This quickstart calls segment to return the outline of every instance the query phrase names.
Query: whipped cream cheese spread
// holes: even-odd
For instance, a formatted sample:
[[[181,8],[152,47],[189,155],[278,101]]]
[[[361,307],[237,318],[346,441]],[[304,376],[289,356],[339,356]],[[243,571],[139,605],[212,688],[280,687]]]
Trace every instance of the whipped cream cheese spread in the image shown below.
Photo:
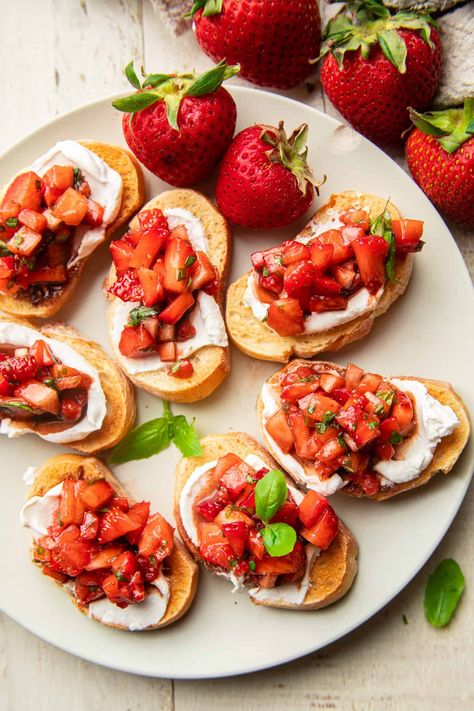
[[[74,231],[72,255],[67,267],[71,267],[86,257],[104,240],[106,227],[114,221],[120,209],[122,198],[123,185],[121,176],[96,154],[78,142],[71,140],[65,140],[57,143],[42,156],[36,160],[29,168],[41,177],[52,167],[56,165],[78,167],[89,184],[91,191],[90,198],[104,207],[103,222],[99,227],[93,228],[80,224]]]
[[[406,444],[401,444],[396,455],[404,459],[381,460],[372,468],[383,476],[382,485],[387,486],[410,481],[416,478],[431,462],[435,451],[442,438],[451,434],[459,423],[455,414],[450,407],[442,404],[428,393],[426,386],[418,381],[408,380],[391,379],[391,383],[403,391],[412,394],[415,399],[415,407],[417,426],[416,434],[408,439]]]
[[[147,586],[147,595],[142,602],[120,608],[105,597],[88,603],[88,611],[90,616],[106,624],[126,627],[131,631],[138,631],[158,624],[165,615],[170,595],[169,581],[161,572],[157,579],[151,583],[151,587]],[[47,534],[49,525],[58,506],[63,485],[62,482],[49,490],[42,496],[34,496],[27,500],[20,512],[20,521],[22,525],[30,530],[32,535],[36,539]],[[63,586],[74,595],[74,580],[68,580]]]
[[[228,347],[228,340],[225,325],[220,309],[214,297],[203,291],[199,291],[195,307],[191,310],[190,321],[196,330],[195,336],[183,342],[177,342],[177,360],[188,357],[203,347],[210,345]],[[121,354],[118,346],[123,328],[127,325],[130,312],[133,308],[139,306],[139,302],[124,302],[114,297],[110,310],[111,338],[118,359],[130,374],[135,374],[158,370],[167,368],[170,364],[161,360],[158,354],[146,354],[139,358],[127,358]],[[207,253],[208,247],[203,226],[200,220],[189,211],[181,208],[168,208],[163,211],[167,219],[170,229],[182,224],[186,227],[190,241],[194,249]]]
[[[0,322],[0,344],[9,344],[17,346],[32,346],[39,338],[48,344],[52,352],[64,365],[75,368],[88,375],[93,379],[88,392],[87,408],[83,418],[75,424],[59,432],[44,433],[36,432],[41,438],[54,443],[67,443],[80,440],[101,427],[106,414],[106,400],[100,381],[98,373],[83,357],[67,344],[47,337],[35,330],[15,323]],[[31,432],[30,428],[23,426],[20,421],[13,422],[11,418],[6,417],[0,420],[0,434],[5,434],[10,438],[16,437]]]
[[[243,578],[222,570],[217,572],[217,575],[227,578],[233,585],[232,593],[245,590],[256,600],[266,600],[279,601],[291,604],[296,604],[303,601],[309,586],[309,581],[311,566],[315,556],[319,555],[319,549],[309,544],[305,548],[307,556],[307,565],[304,577],[298,584],[286,584],[273,589],[247,588],[243,582]],[[193,515],[193,504],[199,492],[206,484],[206,473],[211,471],[217,465],[217,459],[196,468],[182,489],[180,500],[180,516],[184,527],[188,536],[195,546],[199,547],[199,539]],[[244,461],[256,471],[267,466],[264,461],[256,455],[250,454],[245,457]],[[303,493],[292,486],[288,485],[290,491],[296,504],[300,503],[304,497]]]

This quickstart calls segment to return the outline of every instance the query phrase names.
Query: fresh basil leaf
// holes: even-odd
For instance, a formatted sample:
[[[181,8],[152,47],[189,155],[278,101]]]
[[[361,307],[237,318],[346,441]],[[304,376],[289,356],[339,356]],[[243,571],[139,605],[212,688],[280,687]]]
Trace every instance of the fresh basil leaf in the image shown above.
[[[463,574],[457,562],[452,559],[446,559],[440,562],[429,578],[425,589],[424,606],[425,617],[430,624],[436,627],[443,627],[449,623],[464,590],[465,583]]]
[[[137,89],[141,89],[141,84],[138,78],[134,69],[134,65],[133,60],[125,67],[125,74],[129,82]]]
[[[131,326],[136,326],[140,324],[143,320],[152,316],[156,316],[158,313],[155,309],[151,307],[140,306],[136,307],[130,311],[129,316],[128,324]]]
[[[257,484],[255,488],[255,494],[256,512],[258,517],[265,522],[269,521],[278,511],[287,499],[288,491],[284,474],[279,469],[273,469],[268,472]]]
[[[172,430],[168,418],[157,418],[141,425],[129,432],[114,449],[110,456],[110,462],[114,464],[120,464],[128,461],[135,460],[144,459],[159,453],[168,447],[172,438]]]
[[[162,97],[150,91],[145,91],[140,93],[135,94],[115,100],[112,104],[113,107],[123,112],[132,113],[139,111],[161,100]]]
[[[295,529],[285,523],[277,523],[269,524],[262,530],[262,539],[267,552],[274,557],[280,557],[286,555],[292,551],[295,545],[297,537]]]
[[[190,424],[183,415],[178,415],[173,417],[173,429],[172,440],[175,445],[185,457],[192,457],[199,456],[202,452],[202,448],[194,427],[194,420]]]
[[[395,270],[395,237],[393,231],[390,226],[390,228],[384,230],[383,238],[388,242],[389,246],[389,250],[387,258],[385,265],[387,276],[390,281],[396,281]]]

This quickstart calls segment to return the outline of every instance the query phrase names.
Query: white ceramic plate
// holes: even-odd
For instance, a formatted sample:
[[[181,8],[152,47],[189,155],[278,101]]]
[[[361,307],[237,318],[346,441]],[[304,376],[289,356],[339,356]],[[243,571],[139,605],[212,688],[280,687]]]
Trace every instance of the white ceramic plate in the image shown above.
[[[82,616],[63,593],[38,571],[29,560],[29,536],[19,525],[17,516],[27,491],[21,477],[27,466],[34,466],[62,449],[30,435],[11,441],[0,438],[0,538],[3,542],[0,608],[32,632],[60,648],[94,662],[121,670],[152,676],[183,678],[205,678],[245,673],[280,664],[316,650],[350,632],[387,604],[419,571],[447,531],[463,499],[472,474],[473,444],[447,479],[441,476],[417,492],[380,504],[335,495],[332,502],[360,544],[359,572],[352,590],[342,601],[320,612],[277,611],[252,605],[245,594],[231,594],[228,582],[202,571],[197,597],[187,617],[159,632],[126,633],[108,629]],[[350,360],[380,373],[421,375],[450,381],[471,406],[474,400],[471,375],[474,358],[474,309],[472,289],[464,263],[446,226],[425,196],[392,160],[369,142],[322,113],[281,96],[233,86],[232,91],[238,105],[238,130],[256,122],[276,124],[283,118],[289,130],[304,121],[310,125],[309,153],[316,175],[328,174],[319,205],[334,192],[349,189],[390,197],[406,216],[425,220],[426,247],[415,259],[413,278],[407,292],[374,327],[368,337],[334,356],[340,364]],[[278,367],[232,352],[232,374],[212,397],[197,404],[172,409],[195,417],[200,435],[239,429],[258,435],[254,404],[261,383]],[[107,99],[67,114],[35,132],[3,156],[0,168],[0,185],[59,139],[91,138],[124,145],[120,116]],[[172,519],[173,470],[179,454],[172,448],[156,457],[116,468],[116,473],[134,497],[150,499],[153,507]],[[106,335],[105,307],[100,287],[111,257],[103,247],[90,262],[76,297],[59,316],[109,348]],[[250,251],[274,245],[295,232],[291,229],[283,231],[236,231],[231,281],[248,269]],[[139,391],[139,420],[144,421],[161,414],[160,401]],[[150,197],[168,187],[148,173],[147,184]]]

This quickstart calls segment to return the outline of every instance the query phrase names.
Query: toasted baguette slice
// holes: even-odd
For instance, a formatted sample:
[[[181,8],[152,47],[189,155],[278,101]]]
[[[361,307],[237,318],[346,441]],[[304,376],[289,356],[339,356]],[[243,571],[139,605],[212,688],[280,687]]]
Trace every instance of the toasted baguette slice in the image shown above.
[[[131,502],[132,500],[118,480],[99,459],[71,454],[65,454],[50,458],[37,470],[34,482],[28,493],[28,498],[35,496],[42,496],[50,489],[69,477],[76,479],[82,476],[86,481],[104,477],[119,495],[126,496]],[[170,597],[165,615],[158,625],[150,626],[144,629],[151,630],[166,626],[176,621],[186,613],[192,603],[197,589],[198,577],[198,567],[180,541],[175,537],[175,544],[169,560],[171,572],[168,578],[170,585]],[[53,581],[67,592],[73,602],[81,612],[89,616],[87,605],[80,604],[76,599],[73,593],[69,591],[60,583]],[[126,627],[108,623],[101,623],[115,628],[130,631]]]
[[[444,437],[436,448],[432,461],[418,477],[406,483],[396,484],[369,497],[356,484],[349,484],[343,487],[340,491],[345,494],[355,497],[364,497],[379,501],[385,500],[428,483],[438,473],[448,474],[456,463],[469,438],[470,430],[470,425],[468,413],[463,401],[448,382],[408,376],[392,376],[402,380],[413,380],[424,384],[430,395],[443,404],[451,407],[460,423],[451,435]],[[279,458],[266,431],[264,424],[262,399],[259,394],[257,402],[257,414],[263,438],[269,450],[278,462]],[[315,361],[311,363],[323,372],[330,368],[335,374],[344,375],[345,369],[337,364],[326,361]],[[298,360],[293,360],[291,364],[281,369],[268,379],[267,384],[277,384],[282,376],[288,368],[298,367]],[[301,464],[304,468],[304,460],[298,460]],[[306,482],[297,480],[298,485]],[[299,364],[306,364],[305,361],[299,361]]]
[[[187,403],[198,401],[210,395],[222,382],[230,371],[230,352],[228,347],[209,345],[200,349],[188,357],[194,367],[194,373],[190,378],[180,379],[169,375],[166,369],[133,374],[127,372],[127,376],[140,388],[153,394],[171,401]],[[222,310],[223,301],[229,268],[231,241],[231,234],[225,219],[204,195],[189,189],[174,189],[162,193],[147,203],[142,209],[153,209],[182,208],[187,210],[201,221],[208,244],[208,255],[218,274],[218,287],[215,299]],[[111,307],[114,297],[105,291],[110,305],[108,309],[109,332],[111,328]],[[115,269],[112,264],[106,286],[110,286],[115,279]],[[138,218],[136,215],[130,224],[131,228],[138,226]],[[112,343],[115,351],[117,347]]]
[[[313,610],[325,607],[335,602],[346,594],[352,585],[357,569],[357,560],[358,546],[352,534],[341,521],[339,532],[333,543],[314,560],[310,575],[310,586],[302,604],[262,601],[249,597],[256,604],[287,609]],[[254,454],[261,458],[269,468],[276,468],[276,462],[260,444],[245,433],[232,433],[206,436],[201,442],[203,450],[199,457],[181,459],[177,466],[175,490],[174,512],[180,536],[197,561],[201,560],[198,549],[189,538],[183,524],[180,513],[180,498],[183,487],[196,468],[214,460],[230,452],[234,453],[243,458],[250,454]],[[205,564],[211,572],[218,572],[218,567]]]
[[[253,314],[251,309],[243,304],[243,298],[251,270],[230,285],[227,295],[226,320],[229,335],[235,346],[245,354],[258,359],[285,363],[294,355],[304,358],[309,358],[320,352],[337,350],[367,335],[371,329],[375,318],[385,313],[394,301],[405,292],[412,271],[413,255],[407,254],[403,256],[397,255],[395,262],[396,281],[387,282],[381,299],[373,311],[363,314],[344,324],[319,333],[289,337],[282,337],[265,323],[258,320]],[[339,194],[332,195],[328,203],[319,209],[301,233],[301,237],[311,234],[313,225],[327,223],[330,212],[342,213],[355,205],[366,210],[372,219],[381,214],[386,205],[386,199],[370,194],[360,195],[350,190]],[[400,219],[401,215],[395,206],[389,202],[387,207],[393,219]]]
[[[107,411],[100,430],[90,433],[85,439],[66,444],[70,447],[86,454],[93,454],[109,449],[117,444],[133,426],[136,414],[136,401],[134,388],[116,364],[97,343],[84,337],[75,329],[60,323],[52,323],[44,325],[37,329],[39,339],[42,335],[59,341],[63,341],[73,348],[97,370],[103,391],[106,399]],[[14,322],[35,329],[34,325],[25,320],[0,316],[0,321]]]
[[[143,174],[140,166],[132,154],[123,148],[96,141],[83,140],[79,142],[97,155],[121,175],[123,183],[122,203],[118,214],[114,222],[107,227],[104,240],[110,239],[115,232],[130,219],[133,214],[140,208],[145,199],[145,190]],[[0,294],[0,309],[9,314],[24,317],[49,318],[55,315],[72,296],[78,285],[83,270],[90,256],[80,260],[69,272],[69,278],[64,287],[34,305],[27,295],[12,296]],[[0,201],[8,187],[6,185],[0,192]]]

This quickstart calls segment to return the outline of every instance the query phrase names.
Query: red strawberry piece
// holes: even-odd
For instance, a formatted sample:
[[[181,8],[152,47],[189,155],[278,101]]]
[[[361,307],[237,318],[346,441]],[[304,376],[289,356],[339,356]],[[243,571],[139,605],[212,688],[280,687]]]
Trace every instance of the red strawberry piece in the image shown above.
[[[395,239],[395,245],[398,252],[413,252],[420,251],[423,245],[423,241],[421,239],[423,232],[423,221],[410,219],[392,220],[392,228]]]
[[[384,284],[386,275],[385,268],[385,263],[389,250],[389,245],[383,238],[376,235],[367,235],[356,240],[352,243],[363,284],[371,294],[375,294]]]
[[[441,40],[427,13],[405,12],[393,14],[380,3],[363,4],[363,13],[357,13],[359,7],[350,5],[329,22],[325,32],[327,38],[320,55],[324,58],[321,70],[321,81],[325,92],[334,105],[354,128],[375,142],[383,145],[400,142],[402,132],[409,127],[408,107],[412,105],[415,109],[422,111],[428,108],[434,96],[439,80],[441,64]],[[345,22],[344,33],[340,32],[341,22]]]
[[[198,0],[193,6],[196,37],[204,52],[217,61],[224,59],[232,63],[239,63],[241,76],[258,85],[282,88],[290,88],[307,78],[313,71],[310,60],[318,56],[320,43],[320,17],[316,0],[275,0],[263,3],[258,0],[248,0],[244,3],[239,0]]]
[[[323,550],[327,549],[337,535],[339,528],[339,520],[332,507],[328,505],[312,527],[302,529],[300,533],[307,540],[314,545]]]
[[[140,302],[143,298],[143,290],[137,277],[133,270],[129,269],[120,275],[114,283],[108,290],[110,293],[123,301],[133,301]]]
[[[220,211],[231,221],[242,226],[262,228],[284,227],[303,215],[312,203],[314,192],[318,185],[307,162],[307,154],[306,141],[308,126],[304,124],[295,130],[288,139],[281,121],[278,127],[257,125],[245,129],[236,136],[226,153],[220,167],[216,187],[216,198]]]
[[[438,209],[451,219],[469,226],[474,227],[474,129],[474,99],[466,99],[464,108],[418,114],[414,111],[409,112],[416,127],[410,134],[406,144],[406,159],[413,178]]]
[[[239,558],[243,555],[248,537],[249,530],[249,526],[242,521],[234,521],[232,522],[223,524],[221,528],[223,533],[236,555]]]
[[[220,84],[238,72],[238,67],[228,66],[223,62],[201,75],[152,75],[145,77],[141,85],[131,64],[126,69],[127,76],[138,92],[133,95],[113,102],[114,107],[125,113],[122,125],[125,138],[130,148],[140,162],[158,177],[175,186],[186,186],[194,184],[210,176],[231,141],[236,121],[236,105],[231,95]]]
[[[274,330],[282,336],[291,336],[301,334],[304,330],[304,324],[303,311],[298,300],[294,299],[278,299],[270,304],[268,312],[267,322],[268,326]]]
[[[311,261],[303,261],[292,264],[288,267],[285,272],[283,281],[285,290],[290,298],[297,299],[305,311],[309,311],[309,305],[310,299],[314,291],[314,285],[317,275],[316,269]]]

